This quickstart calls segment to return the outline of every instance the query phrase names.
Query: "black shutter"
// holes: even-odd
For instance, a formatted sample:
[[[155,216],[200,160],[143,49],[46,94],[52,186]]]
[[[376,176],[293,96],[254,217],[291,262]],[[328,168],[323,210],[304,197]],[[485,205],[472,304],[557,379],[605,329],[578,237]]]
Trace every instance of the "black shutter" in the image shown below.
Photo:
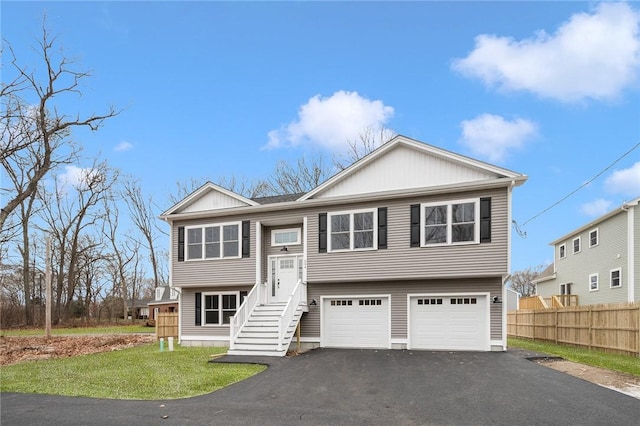
[[[483,243],[491,242],[491,197],[487,198],[480,198],[480,242]]]
[[[242,221],[242,258],[250,258],[250,221],[246,221]]]
[[[420,247],[420,204],[415,204],[410,206],[410,247]]]
[[[201,316],[201,305],[202,301],[200,292],[196,292],[195,295],[195,325],[198,326],[202,325]]]
[[[182,227],[184,226],[178,227],[178,259],[179,263],[184,261],[184,256],[185,236],[184,227]]]
[[[387,249],[387,207],[378,208],[378,249]]]
[[[320,213],[318,221],[319,233],[319,253],[327,253],[327,213]]]

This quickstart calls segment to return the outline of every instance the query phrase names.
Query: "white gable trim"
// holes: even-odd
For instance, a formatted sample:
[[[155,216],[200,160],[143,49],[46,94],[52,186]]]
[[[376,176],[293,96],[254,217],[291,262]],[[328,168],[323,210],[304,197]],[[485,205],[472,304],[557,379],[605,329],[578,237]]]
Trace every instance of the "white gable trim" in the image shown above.
[[[222,187],[211,182],[206,182],[206,183],[162,214],[161,213],[160,218],[165,219],[176,212],[200,199],[205,194],[212,190],[223,194],[249,206],[256,206],[260,204],[243,196]]]
[[[312,198],[318,194],[323,192],[352,175],[357,171],[362,169],[400,144],[428,154],[468,166],[489,173],[496,174],[500,177],[515,178],[524,176],[515,172],[495,166],[467,157],[448,151],[399,135],[383,145],[368,155],[359,160],[298,199],[298,202]]]

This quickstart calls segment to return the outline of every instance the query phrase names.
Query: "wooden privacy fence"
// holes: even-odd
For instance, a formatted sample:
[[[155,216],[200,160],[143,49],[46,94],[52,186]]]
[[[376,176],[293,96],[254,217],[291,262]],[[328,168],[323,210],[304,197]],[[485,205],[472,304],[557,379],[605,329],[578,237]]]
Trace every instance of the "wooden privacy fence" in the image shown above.
[[[156,320],[156,337],[158,340],[161,338],[173,337],[178,338],[178,313],[158,313]]]
[[[559,308],[523,310],[508,312],[507,317],[507,332],[509,336],[527,338],[586,347],[616,353],[630,354],[640,356],[640,304],[629,304],[577,306]]]

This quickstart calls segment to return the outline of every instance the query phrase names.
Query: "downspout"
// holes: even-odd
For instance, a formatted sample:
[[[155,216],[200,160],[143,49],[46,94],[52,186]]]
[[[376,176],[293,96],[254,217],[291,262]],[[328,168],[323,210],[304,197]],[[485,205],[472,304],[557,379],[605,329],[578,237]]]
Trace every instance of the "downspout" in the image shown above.
[[[628,302],[633,302],[635,299],[635,216],[635,207],[631,205],[626,205],[621,208],[626,211],[627,215],[627,272]]]

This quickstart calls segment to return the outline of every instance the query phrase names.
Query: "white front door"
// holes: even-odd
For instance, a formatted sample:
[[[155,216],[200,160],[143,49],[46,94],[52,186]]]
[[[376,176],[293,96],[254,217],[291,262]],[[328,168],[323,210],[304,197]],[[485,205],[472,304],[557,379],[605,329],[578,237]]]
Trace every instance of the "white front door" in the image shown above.
[[[270,300],[273,302],[286,302],[293,291],[299,277],[299,267],[298,263],[302,257],[294,255],[292,256],[282,256],[272,257],[270,263],[271,275],[271,285]]]

